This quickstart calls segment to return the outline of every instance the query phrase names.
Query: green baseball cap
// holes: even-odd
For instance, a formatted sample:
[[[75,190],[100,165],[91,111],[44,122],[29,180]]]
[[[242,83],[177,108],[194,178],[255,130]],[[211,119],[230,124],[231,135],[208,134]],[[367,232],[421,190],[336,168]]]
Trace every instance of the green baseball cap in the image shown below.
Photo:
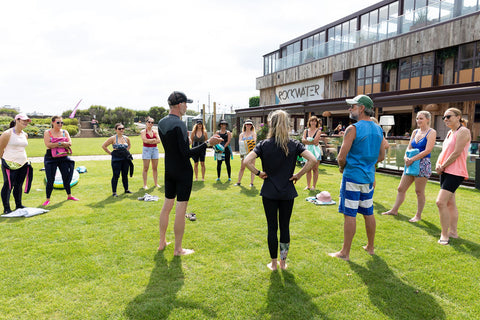
[[[365,95],[359,95],[351,99],[347,99],[345,100],[347,104],[352,105],[356,104],[365,106],[365,108],[373,109],[373,102],[370,97],[369,97]]]

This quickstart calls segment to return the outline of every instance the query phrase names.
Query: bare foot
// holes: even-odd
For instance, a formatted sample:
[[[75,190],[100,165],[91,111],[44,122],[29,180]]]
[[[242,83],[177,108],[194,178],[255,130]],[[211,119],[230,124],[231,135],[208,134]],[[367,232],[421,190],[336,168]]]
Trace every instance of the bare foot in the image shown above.
[[[449,233],[449,238],[452,238],[457,239],[458,237],[458,233],[454,233],[453,232]]]
[[[194,253],[194,250],[190,249],[180,249],[182,250],[178,252],[174,252],[174,256],[180,256],[192,254]]]
[[[368,245],[364,245],[366,246],[363,246],[363,249],[369,253],[370,255],[374,255],[375,254],[374,252],[374,248],[369,248]]]
[[[286,270],[288,266],[285,261],[281,260],[279,263],[279,265],[280,269],[285,270]]]
[[[337,252],[335,253],[328,253],[329,256],[338,258],[342,259],[346,261],[349,261],[349,256],[345,255],[344,256],[341,252]]]
[[[166,242],[164,243],[159,245],[158,250],[159,251],[161,251],[165,249],[167,245],[168,245],[172,242]]]
[[[421,220],[421,216],[419,216],[415,215],[413,218],[409,219],[409,222],[417,222]]]
[[[146,185],[142,187],[146,190],[148,189],[148,186]]]
[[[392,215],[397,216],[398,214],[398,212],[394,212],[390,210],[382,213],[380,214],[384,215]]]
[[[276,271],[277,269],[277,265],[278,263],[275,264],[271,262],[268,264],[267,263],[267,268],[268,268],[273,271]]]

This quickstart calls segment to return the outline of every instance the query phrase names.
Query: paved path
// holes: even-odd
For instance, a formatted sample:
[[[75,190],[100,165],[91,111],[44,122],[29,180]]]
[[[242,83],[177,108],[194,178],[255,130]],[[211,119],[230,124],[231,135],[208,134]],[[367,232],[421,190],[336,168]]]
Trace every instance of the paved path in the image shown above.
[[[71,156],[70,158],[75,161],[102,161],[111,160],[111,156],[107,154],[103,155],[99,155],[79,156]],[[33,163],[43,163],[44,159],[44,157],[33,157],[28,159]],[[213,151],[214,150],[208,149],[207,150],[206,156],[211,157],[213,157]],[[136,159],[142,159],[142,154],[133,154],[133,158]],[[160,152],[160,158],[164,158],[164,154]],[[234,152],[234,154],[239,154],[235,152]]]

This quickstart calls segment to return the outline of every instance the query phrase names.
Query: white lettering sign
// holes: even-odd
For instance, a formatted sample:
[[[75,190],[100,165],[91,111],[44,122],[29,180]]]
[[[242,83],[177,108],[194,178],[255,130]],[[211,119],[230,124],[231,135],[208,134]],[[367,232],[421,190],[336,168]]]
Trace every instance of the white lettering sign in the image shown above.
[[[300,102],[316,100],[324,99],[324,78],[320,78],[315,80],[303,82],[276,88],[276,104],[282,104]]]

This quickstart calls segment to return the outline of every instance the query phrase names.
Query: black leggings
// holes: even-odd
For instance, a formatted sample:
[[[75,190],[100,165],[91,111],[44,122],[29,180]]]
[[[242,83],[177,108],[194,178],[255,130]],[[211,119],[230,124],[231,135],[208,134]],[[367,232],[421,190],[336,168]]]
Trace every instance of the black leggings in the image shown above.
[[[280,243],[289,243],[290,241],[289,224],[292,212],[294,201],[294,199],[288,200],[274,200],[262,197],[262,200],[267,221],[268,229],[268,245],[271,259],[276,259],[278,256],[278,240],[277,235],[278,225],[280,225]]]
[[[231,170],[230,159],[231,155],[230,150],[228,147],[225,150],[225,163],[227,170],[228,178],[231,178]],[[221,172],[221,168],[223,160],[217,160],[217,178],[220,178]]]
[[[4,207],[4,211],[10,211],[10,195],[13,189],[13,194],[15,202],[17,208],[22,207],[22,186],[27,174],[28,166],[26,165],[16,170],[10,170],[10,178],[11,188],[10,186],[8,177],[7,173],[7,169],[2,163],[2,170],[4,183],[2,188],[1,193],[2,202]]]
[[[73,175],[74,170],[75,162],[67,157],[56,158],[46,155],[44,158],[44,162],[45,172],[47,180],[46,189],[46,197],[48,200],[51,196],[53,189],[57,167],[58,167],[61,173],[64,188],[68,196],[71,194],[71,189],[70,185]]]
[[[119,160],[111,161],[112,170],[113,172],[113,176],[111,180],[112,192],[116,194],[117,186],[120,174],[121,172],[122,178],[122,183],[125,191],[129,190],[128,189],[128,179],[129,163],[128,159],[122,159],[124,160]]]

